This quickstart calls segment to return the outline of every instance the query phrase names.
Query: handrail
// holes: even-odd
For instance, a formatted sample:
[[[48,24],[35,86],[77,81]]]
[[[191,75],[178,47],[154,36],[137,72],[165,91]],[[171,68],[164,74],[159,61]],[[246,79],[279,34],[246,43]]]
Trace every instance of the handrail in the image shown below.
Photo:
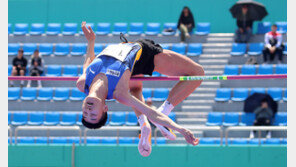
[[[10,138],[10,142],[8,143],[12,144],[12,131],[10,126],[8,126],[8,129]]]

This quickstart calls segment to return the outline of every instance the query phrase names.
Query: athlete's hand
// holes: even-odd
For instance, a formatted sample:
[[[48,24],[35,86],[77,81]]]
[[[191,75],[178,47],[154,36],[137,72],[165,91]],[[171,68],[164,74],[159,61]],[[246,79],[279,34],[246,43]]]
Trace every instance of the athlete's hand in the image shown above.
[[[91,26],[86,27],[86,22],[82,22],[81,25],[81,27],[84,33],[84,35],[88,41],[89,42],[94,42],[96,37],[96,36],[91,27]]]
[[[186,139],[187,143],[191,144],[195,146],[198,145],[199,141],[197,137],[196,139],[195,137],[191,131],[187,129],[184,128],[181,132],[181,133],[184,137]]]

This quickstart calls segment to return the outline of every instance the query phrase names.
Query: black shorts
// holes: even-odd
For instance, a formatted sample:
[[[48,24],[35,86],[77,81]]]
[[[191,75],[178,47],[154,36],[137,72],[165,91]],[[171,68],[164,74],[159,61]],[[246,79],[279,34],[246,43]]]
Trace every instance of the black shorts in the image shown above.
[[[142,46],[142,53],[140,58],[136,63],[133,70],[132,76],[134,75],[141,74],[148,75],[152,75],[152,73],[154,70],[154,56],[158,54],[163,52],[163,48],[158,44],[154,44],[156,43],[152,40],[146,39],[141,39],[134,41],[138,43]]]
[[[17,76],[20,76],[20,72],[22,69],[17,67],[16,69],[17,73]],[[24,74],[26,74],[26,68],[24,71]]]

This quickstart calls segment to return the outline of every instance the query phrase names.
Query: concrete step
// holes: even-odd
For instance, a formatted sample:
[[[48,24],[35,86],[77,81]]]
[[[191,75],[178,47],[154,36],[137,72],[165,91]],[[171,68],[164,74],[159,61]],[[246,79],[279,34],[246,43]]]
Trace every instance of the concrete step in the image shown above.
[[[206,49],[211,48],[231,48],[232,47],[232,43],[204,43],[202,44],[203,48],[208,48]]]
[[[191,94],[188,98],[187,96],[186,100],[198,100],[196,99],[205,100],[211,100],[215,98],[215,94],[213,93],[195,93]]]
[[[215,37],[208,37],[206,40],[207,43],[233,43],[234,41],[233,37],[217,37],[219,38]]]
[[[184,125],[184,124],[188,125],[187,124],[204,125],[207,120],[207,118],[179,118],[178,120],[177,118],[177,123],[180,124]]]
[[[233,33],[211,33],[207,35],[209,36],[207,37],[218,37],[216,38],[223,37],[234,37],[235,34]]]
[[[228,60],[226,59],[201,59],[197,61],[199,62],[197,63],[200,63],[202,65],[224,65],[228,64]]]
[[[216,88],[198,88],[193,92],[196,93],[214,93],[215,95],[216,91]]]
[[[200,54],[199,60],[202,59],[228,59],[232,56],[229,54],[202,54],[201,56]]]
[[[203,53],[206,54],[226,54],[231,52],[231,48],[203,48]]]
[[[225,72],[223,70],[205,70],[205,75],[221,75]]]
[[[220,83],[205,81],[203,81],[201,85],[199,85],[201,86],[196,89],[203,88],[215,88],[220,87]]]
[[[183,113],[183,111],[190,112],[197,112],[202,111],[202,112],[206,111],[208,112],[212,112],[213,110],[212,106],[204,106],[188,105],[184,105],[183,107],[183,104],[181,108]]]
[[[200,111],[202,112],[173,112],[175,113],[177,118],[179,119],[180,118],[207,118],[208,112],[204,112]]]

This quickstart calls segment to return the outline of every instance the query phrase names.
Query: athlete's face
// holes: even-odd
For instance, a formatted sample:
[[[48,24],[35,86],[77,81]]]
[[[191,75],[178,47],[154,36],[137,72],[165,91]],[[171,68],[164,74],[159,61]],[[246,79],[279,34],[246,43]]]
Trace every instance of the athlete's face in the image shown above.
[[[104,113],[108,111],[108,108],[103,101],[98,98],[94,97],[88,97],[90,96],[86,97],[84,101],[83,102],[82,109],[83,113],[83,117],[85,121],[93,124],[98,123],[101,118],[103,114]]]

